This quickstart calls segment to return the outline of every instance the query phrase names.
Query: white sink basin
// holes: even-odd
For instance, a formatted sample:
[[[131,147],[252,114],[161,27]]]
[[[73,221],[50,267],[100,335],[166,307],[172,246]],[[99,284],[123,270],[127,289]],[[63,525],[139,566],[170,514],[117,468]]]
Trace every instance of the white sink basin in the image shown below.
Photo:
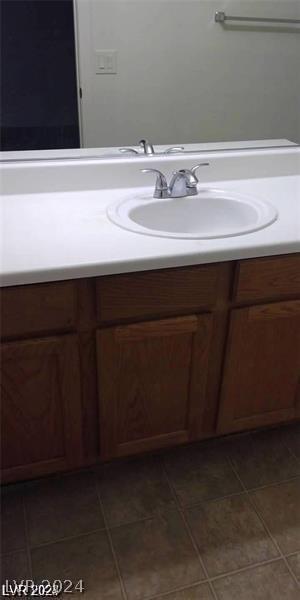
[[[276,209],[270,204],[252,197],[238,194],[234,192],[215,189],[203,189],[195,196],[183,198],[157,200],[152,197],[151,191],[139,196],[132,196],[109,207],[107,213],[110,220],[117,225],[128,230],[145,235],[185,239],[206,239],[221,238],[241,235],[253,232],[266,227],[274,222],[278,216]]]

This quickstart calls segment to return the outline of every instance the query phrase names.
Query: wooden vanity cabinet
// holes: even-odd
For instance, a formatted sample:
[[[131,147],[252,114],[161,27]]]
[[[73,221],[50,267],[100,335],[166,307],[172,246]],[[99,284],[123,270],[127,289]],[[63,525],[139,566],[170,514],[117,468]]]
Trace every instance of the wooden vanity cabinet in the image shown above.
[[[227,342],[217,432],[221,434],[264,426],[300,418],[300,300],[234,309],[231,314],[229,334]]]
[[[60,471],[65,471],[117,457],[141,453],[208,437],[294,420],[300,418],[300,254],[109,276],[87,279],[6,288],[1,290],[2,306],[2,379],[1,384],[2,480],[6,482],[28,479]]]

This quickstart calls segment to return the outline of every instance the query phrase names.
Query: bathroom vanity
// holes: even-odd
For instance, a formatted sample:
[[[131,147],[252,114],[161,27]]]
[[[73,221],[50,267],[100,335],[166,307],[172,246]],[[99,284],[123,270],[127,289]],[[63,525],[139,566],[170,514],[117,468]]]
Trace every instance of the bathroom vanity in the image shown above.
[[[223,170],[221,187],[239,189],[246,184],[241,171],[247,171],[247,186],[270,186],[275,207],[279,210],[279,221],[262,231],[237,238],[197,241],[155,239],[116,228],[99,211],[99,205],[109,195],[106,188],[96,192],[92,177],[94,166],[88,165],[90,191],[86,192],[84,206],[77,186],[84,185],[74,166],[72,184],[77,190],[62,189],[64,180],[47,173],[47,166],[36,167],[35,189],[28,192],[27,200],[18,190],[18,178],[7,177],[7,210],[6,273],[2,273],[2,479],[8,482],[31,478],[202,439],[300,419],[300,251],[299,188],[294,171],[299,163],[297,151],[287,151],[298,160],[292,164],[284,158],[276,163],[276,156],[259,155],[251,171],[251,157],[240,157],[239,176],[235,181],[229,169],[226,177],[226,156],[218,167]],[[20,247],[15,254],[7,252],[17,235]],[[51,185],[60,188],[55,193],[39,189]],[[174,167],[174,159],[165,159],[164,167]],[[81,261],[69,255],[73,250],[81,253]],[[30,236],[21,234],[29,231],[30,221],[35,223]],[[289,184],[287,196],[282,196],[282,186]],[[271,186],[271,168],[278,170]],[[102,245],[95,246],[97,228]],[[62,230],[52,227],[55,217]],[[220,172],[216,165],[214,187]],[[73,200],[73,214],[70,210],[69,195]],[[98,256],[98,262],[92,260],[91,252]],[[115,199],[116,189],[106,202]],[[111,259],[118,250],[119,261]],[[75,243],[70,251],[71,233]],[[221,159],[211,157],[212,164]],[[82,235],[85,226],[91,228]]]
[[[300,254],[153,271],[7,288],[2,290],[2,355],[3,364],[2,385],[3,479],[11,481],[74,468],[100,460],[135,454],[204,438],[293,420],[300,416]]]

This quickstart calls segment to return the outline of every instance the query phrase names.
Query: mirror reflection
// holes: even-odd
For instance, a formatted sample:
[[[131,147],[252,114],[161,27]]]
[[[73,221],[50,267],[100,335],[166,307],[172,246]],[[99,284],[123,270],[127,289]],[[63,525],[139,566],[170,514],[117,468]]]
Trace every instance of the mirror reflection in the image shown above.
[[[231,148],[234,141],[240,147],[300,143],[300,4],[297,0],[111,0],[2,0],[3,54],[2,151],[57,150],[74,148],[103,149],[99,154],[132,157],[144,153],[150,156],[155,152],[180,152],[214,148]]]

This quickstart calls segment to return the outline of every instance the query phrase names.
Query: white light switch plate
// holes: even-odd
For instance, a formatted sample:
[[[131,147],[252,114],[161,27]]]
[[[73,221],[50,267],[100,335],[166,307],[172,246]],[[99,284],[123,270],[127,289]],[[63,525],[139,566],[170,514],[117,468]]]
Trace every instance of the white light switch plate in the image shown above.
[[[117,74],[117,50],[96,50],[95,53],[96,70],[96,74]]]

